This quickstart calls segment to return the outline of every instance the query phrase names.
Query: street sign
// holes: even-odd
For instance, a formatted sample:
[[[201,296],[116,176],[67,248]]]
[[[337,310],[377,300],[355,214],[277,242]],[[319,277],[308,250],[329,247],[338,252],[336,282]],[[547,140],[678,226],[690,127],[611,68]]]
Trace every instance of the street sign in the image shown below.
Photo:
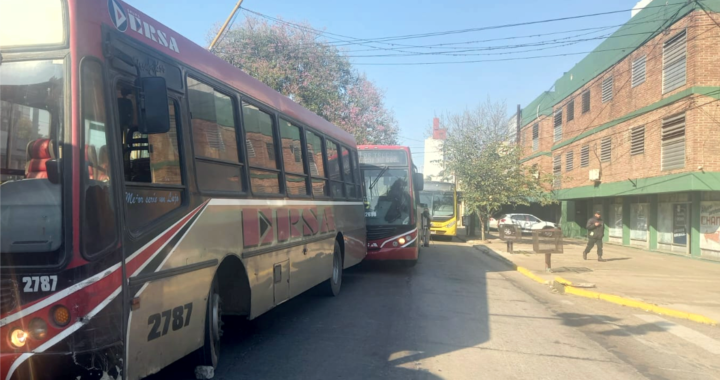
[[[534,253],[554,254],[563,253],[563,248],[562,229],[544,229],[542,230],[536,230],[532,232],[533,238],[533,249]]]

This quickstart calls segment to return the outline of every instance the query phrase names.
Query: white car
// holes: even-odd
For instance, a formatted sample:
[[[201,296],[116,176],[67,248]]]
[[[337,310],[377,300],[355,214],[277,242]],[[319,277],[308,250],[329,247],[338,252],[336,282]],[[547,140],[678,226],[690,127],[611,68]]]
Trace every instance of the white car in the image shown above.
[[[524,214],[519,213],[515,214],[503,214],[496,219],[494,218],[490,218],[488,223],[491,230],[497,230],[499,224],[513,224],[519,226],[523,232],[529,233],[535,230],[558,228],[555,223],[544,221],[530,214]]]

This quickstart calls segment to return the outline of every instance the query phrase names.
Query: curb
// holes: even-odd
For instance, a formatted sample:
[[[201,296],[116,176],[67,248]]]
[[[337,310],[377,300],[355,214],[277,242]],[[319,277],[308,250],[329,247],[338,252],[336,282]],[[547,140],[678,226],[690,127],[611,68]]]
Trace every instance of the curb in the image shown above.
[[[600,300],[623,306],[641,309],[645,311],[677,318],[689,320],[695,322],[713,326],[717,326],[718,322],[708,317],[701,315],[667,308],[656,305],[619,296],[590,291],[585,290],[573,287],[572,283],[560,277],[555,277],[554,288],[565,294],[570,294],[582,297]],[[504,263],[520,273],[533,280],[542,284],[548,284],[549,282],[542,279],[534,274],[526,268],[517,265],[510,260],[500,255],[483,245],[472,246],[490,257]]]

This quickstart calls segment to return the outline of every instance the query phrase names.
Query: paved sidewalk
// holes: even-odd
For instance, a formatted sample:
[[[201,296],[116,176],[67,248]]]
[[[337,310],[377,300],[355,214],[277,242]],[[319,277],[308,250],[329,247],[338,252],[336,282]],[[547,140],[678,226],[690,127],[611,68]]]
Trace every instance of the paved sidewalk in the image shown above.
[[[657,253],[629,247],[605,244],[603,257],[606,262],[598,262],[595,248],[588,256],[586,262],[582,257],[585,241],[570,239],[565,242],[563,254],[552,255],[552,273],[545,272],[544,255],[532,253],[531,238],[526,238],[514,245],[514,254],[506,253],[506,243],[491,235],[488,241],[480,241],[479,237],[466,237],[464,231],[459,231],[458,237],[462,240],[475,245],[483,245],[516,265],[526,268],[536,275],[546,280],[553,280],[557,275],[574,283],[592,283],[597,287],[590,290],[624,297],[686,312],[704,315],[720,322],[720,263],[699,260],[668,254]]]

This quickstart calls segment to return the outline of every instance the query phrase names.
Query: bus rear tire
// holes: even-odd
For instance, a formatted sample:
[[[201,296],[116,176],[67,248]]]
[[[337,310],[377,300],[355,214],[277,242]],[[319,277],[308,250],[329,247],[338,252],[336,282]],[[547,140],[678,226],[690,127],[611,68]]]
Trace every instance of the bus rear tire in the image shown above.
[[[222,316],[222,301],[219,292],[218,280],[214,279],[208,296],[208,300],[206,310],[204,347],[199,351],[200,361],[199,365],[204,366],[211,366],[216,369],[219,361],[220,351],[220,341],[223,334],[222,325],[223,327]]]
[[[323,292],[328,296],[332,297],[337,296],[340,292],[342,283],[343,269],[343,260],[341,248],[339,242],[336,240],[334,244],[333,261],[332,275],[323,285]]]

